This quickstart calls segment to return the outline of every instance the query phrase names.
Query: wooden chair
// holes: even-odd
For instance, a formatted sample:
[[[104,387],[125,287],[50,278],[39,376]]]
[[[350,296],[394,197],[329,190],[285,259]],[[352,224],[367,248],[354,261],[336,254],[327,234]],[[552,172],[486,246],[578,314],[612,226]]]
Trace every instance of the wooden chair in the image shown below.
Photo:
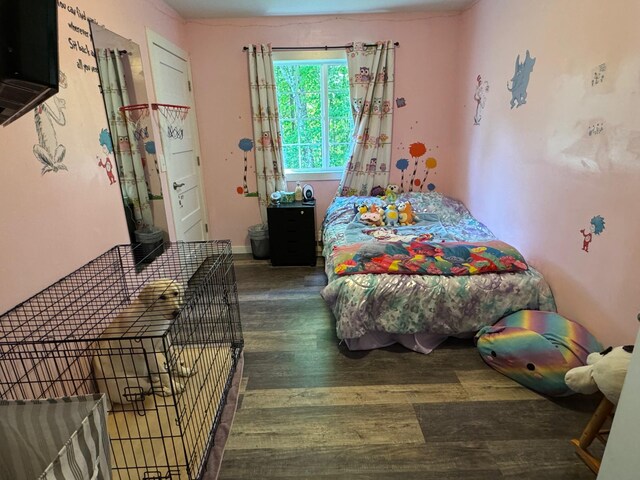
[[[600,468],[601,460],[596,457],[589,452],[588,448],[596,438],[606,445],[606,440],[605,436],[609,434],[609,430],[602,428],[605,421],[612,415],[615,405],[604,396],[581,435],[580,439],[572,439],[571,442],[574,446],[578,455],[593,472],[597,474]]]

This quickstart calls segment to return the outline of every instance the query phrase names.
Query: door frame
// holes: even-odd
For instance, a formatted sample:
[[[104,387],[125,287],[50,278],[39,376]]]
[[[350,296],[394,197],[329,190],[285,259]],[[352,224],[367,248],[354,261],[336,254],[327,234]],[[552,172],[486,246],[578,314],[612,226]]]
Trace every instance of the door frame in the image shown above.
[[[208,227],[209,221],[203,177],[202,160],[194,95],[190,57],[187,52],[148,27],[146,29],[147,46],[151,69],[151,79],[153,98],[158,101],[156,85],[157,66],[159,61],[155,52],[155,45],[185,60],[187,69],[188,80],[190,84],[189,95],[190,116],[192,115],[193,128],[192,137],[194,144],[194,150],[198,159],[197,171],[200,190],[200,200],[203,213],[203,220],[205,227],[205,239],[210,239],[210,232]],[[166,143],[159,124],[155,124],[156,137],[160,139],[162,147],[162,155],[156,153],[161,174],[160,176],[162,185],[165,208],[167,215],[167,222],[170,227],[169,235],[171,241],[177,241],[177,235],[170,187],[172,183],[166,164]]]

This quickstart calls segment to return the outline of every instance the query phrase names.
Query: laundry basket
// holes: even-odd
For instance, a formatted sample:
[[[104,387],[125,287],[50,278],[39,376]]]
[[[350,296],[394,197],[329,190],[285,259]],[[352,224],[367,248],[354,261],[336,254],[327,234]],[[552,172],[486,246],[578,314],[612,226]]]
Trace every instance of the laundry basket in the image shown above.
[[[270,254],[268,224],[258,224],[249,227],[248,232],[250,240],[252,252],[254,259],[268,259]]]

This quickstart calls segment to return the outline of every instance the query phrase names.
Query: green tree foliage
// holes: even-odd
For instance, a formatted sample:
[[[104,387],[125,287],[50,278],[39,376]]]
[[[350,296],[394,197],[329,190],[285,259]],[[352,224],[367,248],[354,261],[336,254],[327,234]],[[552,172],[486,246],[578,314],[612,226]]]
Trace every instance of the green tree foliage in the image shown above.
[[[348,161],[350,140],[353,132],[353,121],[350,105],[348,71],[345,63],[298,63],[282,62],[275,65],[275,77],[282,135],[285,168],[300,169],[342,167]],[[329,156],[323,164],[323,147]],[[326,90],[322,85],[326,81]]]

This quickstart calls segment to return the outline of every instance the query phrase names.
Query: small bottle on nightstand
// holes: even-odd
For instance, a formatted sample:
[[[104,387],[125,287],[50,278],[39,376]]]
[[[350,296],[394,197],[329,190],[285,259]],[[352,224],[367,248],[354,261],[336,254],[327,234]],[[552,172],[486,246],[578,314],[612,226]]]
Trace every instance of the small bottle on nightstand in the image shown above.
[[[299,181],[296,184],[295,191],[294,195],[295,201],[302,201],[303,199],[303,195],[302,188]]]

